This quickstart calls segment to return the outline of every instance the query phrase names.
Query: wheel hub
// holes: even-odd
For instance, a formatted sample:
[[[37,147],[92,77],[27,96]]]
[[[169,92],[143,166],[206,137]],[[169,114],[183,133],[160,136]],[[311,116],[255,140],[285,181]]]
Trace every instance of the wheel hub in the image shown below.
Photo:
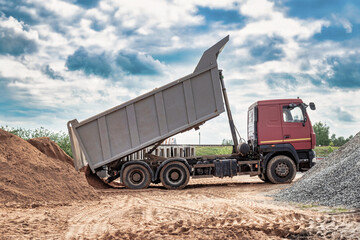
[[[140,180],[141,178],[140,174],[139,173],[135,173],[133,176],[133,180],[136,182]]]
[[[276,166],[275,170],[276,174],[281,177],[284,177],[288,175],[289,173],[289,167],[284,163],[280,163]]]
[[[175,181],[179,179],[179,173],[177,172],[172,172],[170,176],[171,180]]]
[[[142,182],[143,180],[143,174],[142,176],[141,172],[135,171],[133,172],[132,172],[130,176],[131,182],[135,183],[133,184],[138,184]]]

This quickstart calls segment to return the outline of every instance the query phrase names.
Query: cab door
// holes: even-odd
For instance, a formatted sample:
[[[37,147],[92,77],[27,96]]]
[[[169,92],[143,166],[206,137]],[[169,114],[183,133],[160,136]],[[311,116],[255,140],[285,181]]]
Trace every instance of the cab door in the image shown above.
[[[272,105],[262,105],[258,106],[258,144],[260,145],[277,144],[282,143],[283,139],[282,124],[281,120],[282,116],[282,112],[280,111],[280,107],[277,103]]]
[[[305,108],[302,104],[287,104],[282,106],[281,110],[283,115],[282,122],[283,142],[292,144],[296,150],[307,149],[311,149],[311,123],[306,119],[308,119]]]

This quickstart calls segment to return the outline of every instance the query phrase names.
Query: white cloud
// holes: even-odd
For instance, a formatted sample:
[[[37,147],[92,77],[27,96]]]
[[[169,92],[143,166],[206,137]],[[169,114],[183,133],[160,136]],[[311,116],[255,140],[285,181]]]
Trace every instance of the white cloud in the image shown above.
[[[20,35],[32,40],[38,40],[39,37],[37,31],[35,31],[31,29],[27,30],[24,28],[24,24],[11,16],[9,17],[8,18],[3,15],[0,14],[0,28],[11,29],[15,34]],[[1,38],[5,36],[1,36],[4,33],[0,33]]]
[[[242,4],[246,1],[244,0],[224,0],[220,1],[206,0],[187,0],[189,1],[176,0],[176,1],[178,5],[183,4],[187,4],[190,6],[196,6],[207,7],[213,9],[218,9],[233,10],[238,8],[238,5]]]
[[[344,106],[343,110],[353,114],[355,119],[360,119],[360,109],[354,100],[359,94],[359,90],[348,91],[324,89],[324,85],[315,87],[309,80],[303,79],[302,83],[286,91],[282,88],[267,86],[265,77],[268,73],[315,74],[319,71],[327,72],[329,66],[323,61],[328,55],[343,56],[355,50],[341,44],[329,41],[316,43],[308,40],[315,34],[320,32],[323,26],[330,26],[330,22],[325,20],[302,20],[288,17],[279,8],[275,9],[273,1],[259,0],[227,0],[219,1],[207,0],[171,1],[159,0],[149,1],[101,0],[97,8],[84,9],[65,1],[55,0],[31,0],[35,7],[17,6],[21,11],[29,14],[40,23],[29,26],[11,17],[1,17],[0,26],[12,29],[22,36],[35,41],[38,46],[37,53],[32,55],[27,54],[17,57],[2,55],[0,59],[0,77],[17,80],[9,82],[7,86],[18,93],[18,98],[28,107],[45,107],[63,112],[61,116],[45,113],[30,119],[20,118],[1,117],[0,124],[11,122],[34,128],[43,125],[64,130],[67,121],[73,118],[84,119],[162,85],[168,83],[192,72],[201,56],[194,53],[187,61],[162,64],[147,54],[167,54],[186,49],[205,50],[223,37],[230,33],[230,41],[219,58],[219,65],[224,71],[229,97],[235,120],[242,136],[246,138],[246,118],[248,106],[259,99],[285,98],[301,96],[306,102],[313,101],[317,103],[318,110],[309,114],[313,122],[326,120],[337,136],[354,134],[360,126],[357,122],[344,125],[335,118],[333,112],[329,111],[334,104]],[[154,64],[164,73],[160,76],[139,76],[118,74],[114,79],[105,79],[91,75],[86,75],[80,71],[68,71],[65,65],[67,57],[83,46],[93,53],[106,53],[110,58],[120,51],[136,51],[142,60]],[[248,45],[249,39],[259,40],[261,36],[278,37],[284,41],[278,45],[285,55],[280,59],[262,62],[258,61],[252,56]],[[231,137],[225,113],[219,117],[210,121],[200,128],[203,143],[220,143],[222,139]],[[209,26],[206,17],[197,14],[198,6],[212,9],[235,10],[247,18],[241,26],[219,21]],[[351,33],[353,25],[349,18],[336,16],[332,19]],[[189,143],[198,141],[198,132],[192,131],[179,137],[180,142]],[[64,79],[52,79],[40,70],[48,65]],[[203,31],[192,30],[196,27],[203,27]],[[94,23],[100,29],[94,30]],[[41,11],[49,11],[42,16]],[[348,9],[353,14],[352,19],[357,15]]]
[[[39,0],[32,0],[28,2],[30,2],[43,7],[49,11],[53,13],[53,14],[63,18],[63,19],[67,19],[75,17],[80,13],[81,13],[82,9],[79,7],[73,4],[60,0],[45,0],[47,1]]]
[[[352,26],[351,22],[347,19],[343,17],[336,16],[335,14],[332,14],[332,17],[335,22],[336,25],[341,25],[345,29],[347,33],[351,33],[352,31]]]
[[[285,17],[282,13],[278,12],[273,12],[270,19],[262,19],[253,21],[248,24],[242,29],[238,31],[233,31],[232,35],[234,40],[234,44],[241,44],[245,41],[248,36],[255,35],[261,35],[265,34],[270,36],[275,34],[284,38],[289,39],[291,38],[306,39],[310,38],[314,33],[320,32],[322,26],[328,22],[322,20],[310,21],[296,20],[289,18]]]
[[[147,35],[154,32],[156,30],[168,29],[172,27],[182,27],[192,25],[198,25],[203,23],[203,18],[194,14],[196,10],[193,5],[185,4],[182,2],[168,2],[164,0],[157,0],[151,1],[142,0],[138,1],[114,0],[112,1],[108,0],[108,4],[112,6],[116,10],[114,17],[118,24],[129,29],[137,29],[142,34]]]
[[[270,16],[274,13],[273,9],[274,3],[266,0],[247,0],[240,8],[240,12],[245,15],[248,16],[255,18],[265,18],[272,17]]]
[[[21,79],[27,76],[31,76],[36,78],[41,77],[40,71],[36,71],[29,69],[23,64],[13,57],[12,58],[8,57],[0,56],[0,66],[7,66],[2,68],[1,69],[0,75],[3,77],[8,78],[12,78]]]

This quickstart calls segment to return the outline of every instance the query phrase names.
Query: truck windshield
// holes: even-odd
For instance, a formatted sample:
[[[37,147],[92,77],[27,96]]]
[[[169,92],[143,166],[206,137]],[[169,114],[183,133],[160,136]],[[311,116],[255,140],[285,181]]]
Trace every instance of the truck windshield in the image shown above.
[[[297,106],[293,108],[289,108],[288,106],[284,106],[283,109],[283,116],[284,122],[303,122],[304,120],[303,112],[302,111],[300,107],[301,106]]]

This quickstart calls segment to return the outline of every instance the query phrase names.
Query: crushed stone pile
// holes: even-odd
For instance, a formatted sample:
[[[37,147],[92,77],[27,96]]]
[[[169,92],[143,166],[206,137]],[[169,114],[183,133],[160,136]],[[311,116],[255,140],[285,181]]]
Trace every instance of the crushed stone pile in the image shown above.
[[[312,168],[300,179],[290,187],[283,190],[274,197],[276,200],[318,204],[328,206],[344,206],[354,208],[360,208],[360,131],[352,139],[337,150],[332,153],[326,158]]]
[[[74,200],[90,200],[99,199],[99,197],[92,187],[87,184],[85,177],[83,173],[78,173],[68,162],[73,160],[63,152],[56,144],[47,138],[34,139],[27,142],[19,137],[0,129],[0,202],[6,206],[34,206],[52,203],[59,204],[65,204]],[[37,146],[36,148],[32,144]]]

